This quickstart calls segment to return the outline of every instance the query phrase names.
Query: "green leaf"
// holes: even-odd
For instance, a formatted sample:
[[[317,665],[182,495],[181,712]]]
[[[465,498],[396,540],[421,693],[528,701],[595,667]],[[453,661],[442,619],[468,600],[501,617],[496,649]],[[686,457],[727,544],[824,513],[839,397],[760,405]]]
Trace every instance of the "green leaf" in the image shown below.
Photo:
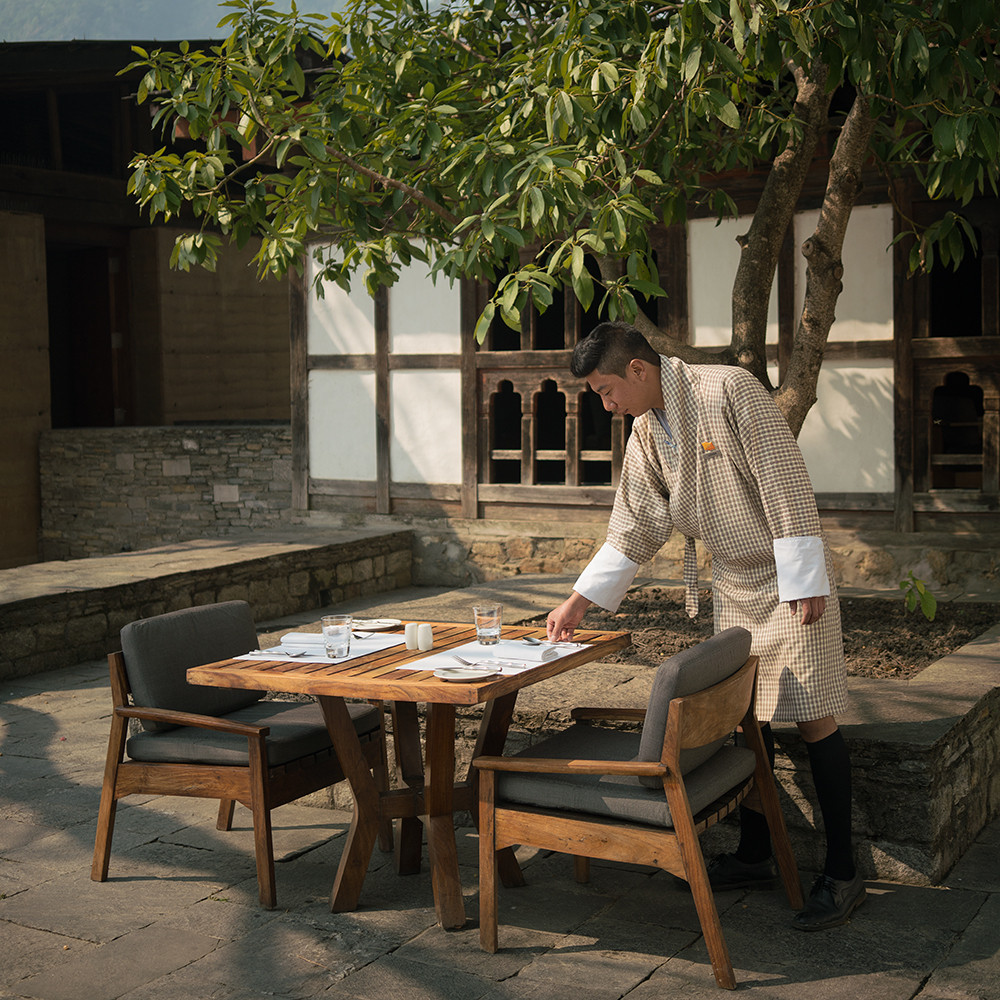
[[[929,591],[925,590],[921,595],[920,603],[922,612],[928,621],[933,621],[936,614],[937,602],[935,597]]]
[[[593,301],[594,290],[593,281],[588,270],[584,269],[579,275],[574,274],[572,280],[572,286],[576,297],[585,311],[589,309]]]
[[[682,71],[682,78],[687,83],[691,82],[697,74],[700,66],[702,53],[702,47],[700,43],[691,46],[684,60]]]
[[[740,127],[740,120],[739,113],[735,105],[732,101],[725,101],[727,102],[716,110],[716,115],[721,122],[728,127],[735,129]]]
[[[528,192],[531,205],[531,220],[533,225],[538,226],[545,213],[545,200],[541,191],[536,187],[531,187]]]
[[[478,320],[474,332],[475,341],[480,344],[484,343],[487,334],[493,321],[495,310],[495,306],[493,302],[488,302],[485,307]]]

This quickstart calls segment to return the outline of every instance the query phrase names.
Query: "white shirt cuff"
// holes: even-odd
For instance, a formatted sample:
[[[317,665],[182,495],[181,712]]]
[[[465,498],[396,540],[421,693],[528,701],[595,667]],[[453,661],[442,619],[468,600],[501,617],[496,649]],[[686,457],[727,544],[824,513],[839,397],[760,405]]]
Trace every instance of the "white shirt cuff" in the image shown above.
[[[779,602],[783,603],[812,597],[829,596],[831,589],[826,564],[825,552],[822,539],[817,537],[801,536],[773,539],[773,546],[777,572]]]
[[[616,610],[636,575],[640,564],[628,558],[605,542],[585,568],[574,585],[573,590],[593,603],[609,611]]]

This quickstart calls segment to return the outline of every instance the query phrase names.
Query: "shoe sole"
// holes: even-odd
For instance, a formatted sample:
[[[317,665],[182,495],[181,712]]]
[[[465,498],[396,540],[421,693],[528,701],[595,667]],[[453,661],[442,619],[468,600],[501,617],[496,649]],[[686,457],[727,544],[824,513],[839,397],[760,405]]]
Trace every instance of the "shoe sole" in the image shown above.
[[[863,888],[861,892],[851,904],[845,914],[835,919],[826,921],[822,923],[805,924],[800,922],[794,918],[792,922],[794,927],[805,932],[809,932],[828,929],[833,927],[840,926],[848,922],[855,910],[863,904],[867,897],[866,889]]]

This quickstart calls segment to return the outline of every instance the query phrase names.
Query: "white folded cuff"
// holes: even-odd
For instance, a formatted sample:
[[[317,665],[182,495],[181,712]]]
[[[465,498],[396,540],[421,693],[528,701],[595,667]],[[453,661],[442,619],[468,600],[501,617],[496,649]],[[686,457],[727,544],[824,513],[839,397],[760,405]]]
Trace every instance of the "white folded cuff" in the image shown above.
[[[616,610],[636,575],[640,564],[628,558],[605,542],[581,573],[572,590],[608,611]]]
[[[821,538],[808,536],[774,538],[773,545],[777,573],[779,602],[788,602],[812,597],[827,596],[832,592],[827,571],[824,545]]]

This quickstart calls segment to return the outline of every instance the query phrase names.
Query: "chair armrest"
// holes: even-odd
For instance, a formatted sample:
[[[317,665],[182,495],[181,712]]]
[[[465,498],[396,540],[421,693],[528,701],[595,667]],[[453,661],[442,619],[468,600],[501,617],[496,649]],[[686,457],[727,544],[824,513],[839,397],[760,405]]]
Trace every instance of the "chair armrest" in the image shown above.
[[[571,718],[575,721],[603,720],[610,721],[631,721],[642,722],[645,718],[646,708],[610,707],[603,708],[595,707],[578,707],[571,710]]]
[[[269,727],[227,720],[223,717],[214,717],[172,710],[137,707],[129,707],[117,706],[114,713],[120,717],[160,722],[178,726],[189,726],[249,737],[266,737],[269,733]]]
[[[662,777],[669,773],[669,769],[660,761],[641,762],[637,761],[578,760],[492,756],[480,756],[473,761],[474,766],[487,770],[524,773],[603,774],[625,776],[645,776]]]

